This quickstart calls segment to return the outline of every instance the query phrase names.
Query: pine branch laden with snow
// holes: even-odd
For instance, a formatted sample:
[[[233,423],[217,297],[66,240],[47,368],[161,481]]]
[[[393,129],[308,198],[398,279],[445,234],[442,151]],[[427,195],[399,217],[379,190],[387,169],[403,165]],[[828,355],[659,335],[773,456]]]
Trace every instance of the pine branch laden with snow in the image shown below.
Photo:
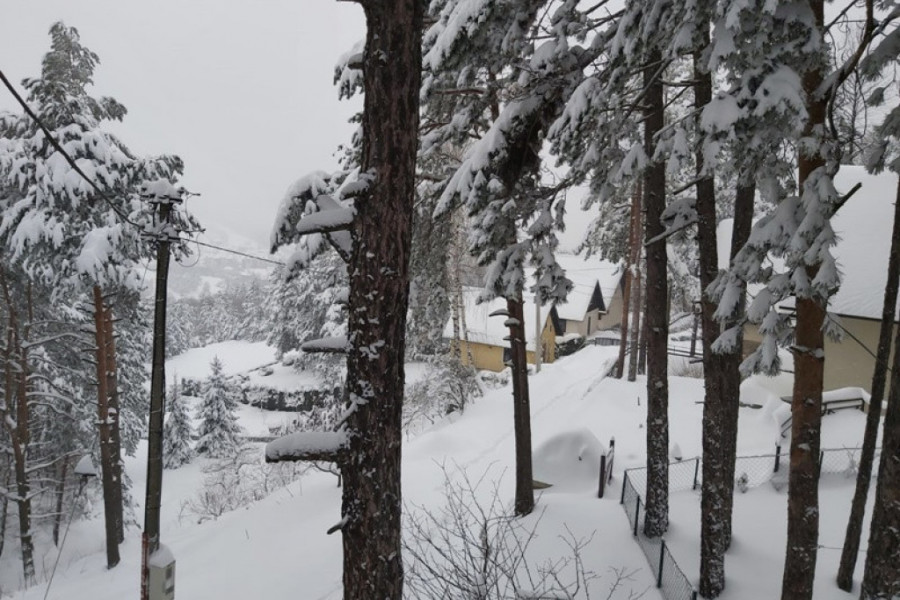
[[[289,188],[279,208],[271,236],[271,249],[273,253],[284,246],[295,245],[294,251],[287,260],[289,276],[294,276],[299,269],[305,268],[330,245],[345,261],[349,261],[352,250],[352,240],[349,231],[354,217],[353,198],[362,195],[372,180],[371,174],[361,173],[356,169],[353,173],[342,172],[327,174],[320,171],[311,173],[301,178]]]
[[[0,225],[0,238],[11,256],[30,276],[56,286],[77,287],[79,278],[106,287],[112,285],[138,287],[140,282],[135,263],[149,255],[149,250],[140,238],[140,225],[150,221],[152,211],[140,203],[136,192],[143,181],[174,178],[183,170],[180,158],[173,156],[143,158],[135,156],[120,140],[104,129],[105,122],[123,120],[125,109],[112,98],[94,98],[87,93],[98,58],[79,43],[77,31],[58,23],[51,28],[52,48],[44,61],[41,77],[25,80],[29,104],[79,168],[96,186],[83,179],[46,138],[44,131],[26,115],[5,115],[2,120],[3,141],[0,145],[0,203],[3,215]]]

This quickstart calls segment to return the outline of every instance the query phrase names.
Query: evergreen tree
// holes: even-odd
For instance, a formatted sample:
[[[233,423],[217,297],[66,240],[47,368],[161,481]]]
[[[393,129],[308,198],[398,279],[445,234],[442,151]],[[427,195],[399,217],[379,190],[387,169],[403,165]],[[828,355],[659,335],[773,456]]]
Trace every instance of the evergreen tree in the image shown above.
[[[197,415],[201,422],[198,429],[199,439],[196,445],[196,452],[211,458],[228,458],[236,455],[241,445],[240,436],[240,427],[237,423],[232,388],[223,373],[223,366],[217,356],[210,364],[211,374],[205,381],[202,388],[201,402]]]
[[[192,426],[185,402],[179,395],[177,378],[170,388],[170,396],[168,402],[170,409],[169,416],[164,425],[163,438],[163,459],[165,468],[175,469],[191,462],[195,455],[191,446],[192,436]]]

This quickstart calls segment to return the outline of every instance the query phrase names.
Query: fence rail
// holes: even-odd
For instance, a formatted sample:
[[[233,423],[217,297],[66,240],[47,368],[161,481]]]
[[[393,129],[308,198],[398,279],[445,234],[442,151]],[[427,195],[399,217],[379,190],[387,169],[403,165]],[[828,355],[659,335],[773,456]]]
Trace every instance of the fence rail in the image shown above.
[[[697,600],[698,592],[678,565],[663,538],[647,538],[640,529],[644,514],[643,496],[646,486],[646,467],[625,470],[620,501],[631,526],[632,533],[643,552],[656,579],[656,583],[666,600]],[[735,486],[742,492],[770,481],[777,487],[787,484],[789,458],[779,445],[774,454],[737,457],[735,465]],[[862,448],[833,448],[821,449],[818,462],[819,477],[826,475],[852,477],[856,475]],[[702,482],[701,457],[669,463],[669,491],[698,490]],[[880,453],[880,449],[876,449],[876,460]]]

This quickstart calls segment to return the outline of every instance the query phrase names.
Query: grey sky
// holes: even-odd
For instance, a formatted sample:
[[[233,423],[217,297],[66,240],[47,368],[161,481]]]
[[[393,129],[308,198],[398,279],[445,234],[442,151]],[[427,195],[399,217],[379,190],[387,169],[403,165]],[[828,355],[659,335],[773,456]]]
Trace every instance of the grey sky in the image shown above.
[[[0,0],[0,67],[14,83],[40,74],[40,60],[49,47],[49,26],[58,19],[78,29],[83,43],[99,55],[101,63],[96,72],[94,94],[114,96],[130,110],[123,124],[113,129],[134,151],[143,154],[178,153],[186,162],[184,185],[203,195],[189,206],[205,225],[226,227],[265,245],[281,194],[293,180],[311,170],[336,168],[336,145],[349,141],[353,126],[346,121],[361,104],[338,101],[332,82],[333,66],[338,57],[364,36],[364,20],[358,4],[328,0],[229,0],[156,0],[148,3],[129,0]],[[17,108],[5,90],[0,90],[0,110]]]

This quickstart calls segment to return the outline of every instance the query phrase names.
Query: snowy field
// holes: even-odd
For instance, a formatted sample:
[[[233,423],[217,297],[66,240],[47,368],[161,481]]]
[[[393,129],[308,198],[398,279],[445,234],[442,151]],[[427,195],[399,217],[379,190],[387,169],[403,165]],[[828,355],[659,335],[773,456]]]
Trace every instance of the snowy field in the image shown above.
[[[614,578],[611,569],[622,569],[631,574],[612,598],[625,599],[633,591],[650,600],[660,598],[640,548],[634,543],[618,498],[624,469],[642,466],[644,459],[645,383],[630,383],[603,377],[616,355],[615,347],[590,347],[544,368],[530,379],[535,477],[553,485],[539,494],[537,510],[522,523],[537,530],[527,558],[536,562],[560,557],[567,548],[560,536],[568,530],[575,539],[589,541],[581,553],[586,568],[600,576],[590,583],[591,598],[605,598]],[[189,466],[166,471],[163,487],[162,539],[177,559],[176,592],[178,598],[328,600],[340,598],[341,538],[324,532],[340,520],[340,491],[332,474],[309,470],[300,480],[248,506],[206,521],[186,508],[210,479],[207,460],[197,460]],[[464,414],[448,416],[404,444],[403,473],[404,495],[409,515],[423,507],[436,512],[443,505],[445,472],[455,481],[485,479],[475,492],[479,503],[489,503],[495,479],[502,503],[512,506],[514,462],[511,391],[508,387],[488,392],[469,406]],[[727,556],[728,582],[725,599],[778,597],[784,550],[785,492],[766,485],[736,495],[735,544]],[[122,548],[122,563],[110,572],[105,567],[101,518],[73,523],[48,598],[71,600],[137,598],[139,586],[140,531],[132,527]],[[748,381],[747,396],[766,404],[760,409],[742,408],[738,455],[773,453],[784,405],[763,380]],[[679,446],[685,458],[701,453],[702,380],[674,377],[670,381],[671,441]],[[670,541],[676,557],[694,581],[697,576],[699,497],[695,492],[675,492],[672,497]],[[229,373],[272,362],[271,349],[251,344],[230,343],[231,356],[219,345],[173,359],[168,370],[186,374],[195,366],[203,377],[213,354],[218,354]],[[840,547],[853,480],[831,477],[823,481],[822,545]],[[865,420],[862,412],[848,411],[825,417],[823,446],[858,446]],[[604,500],[596,498],[599,447],[616,438],[615,478]],[[837,551],[822,548],[816,597],[825,600],[854,597],[836,590],[832,583]],[[14,597],[31,600],[45,598],[48,575],[58,554],[45,540],[38,552],[39,584]],[[142,444],[136,457],[125,460],[135,499],[143,499],[146,446]],[[239,418],[246,430],[262,430],[285,416],[243,407]],[[3,554],[4,592],[20,586],[14,547]],[[262,461],[262,446],[257,444],[252,460]],[[415,377],[428,376],[417,365]],[[139,522],[144,509],[135,510]]]

